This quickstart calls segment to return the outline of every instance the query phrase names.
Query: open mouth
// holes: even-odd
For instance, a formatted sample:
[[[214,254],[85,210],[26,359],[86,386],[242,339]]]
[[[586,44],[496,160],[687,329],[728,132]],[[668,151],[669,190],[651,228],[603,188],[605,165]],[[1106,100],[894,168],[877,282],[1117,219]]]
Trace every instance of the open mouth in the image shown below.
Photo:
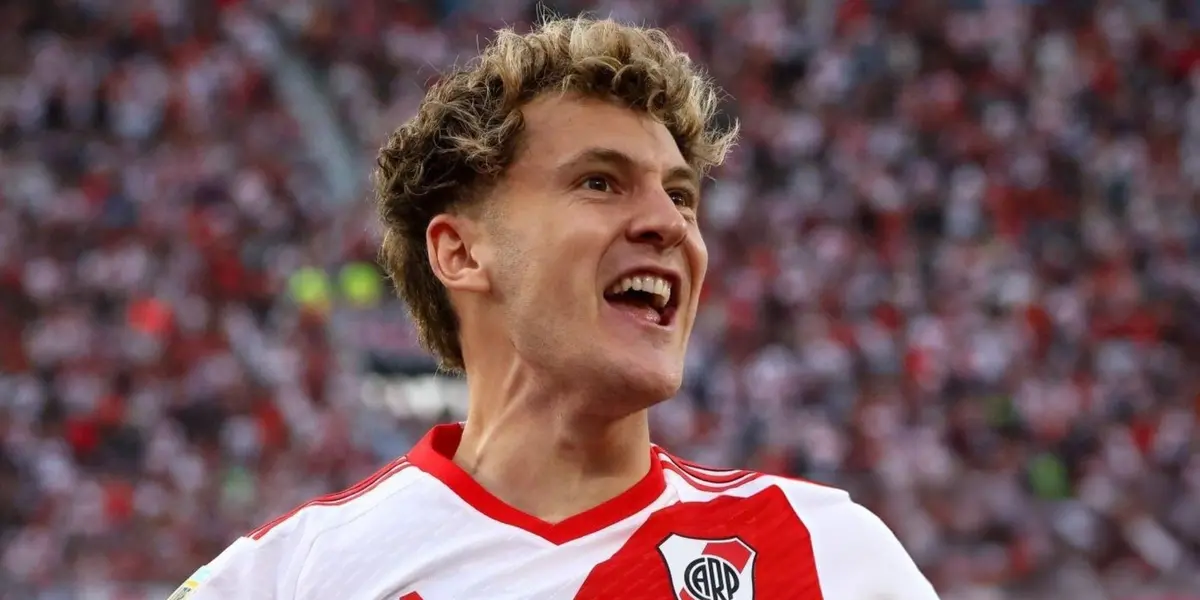
[[[653,324],[666,327],[671,325],[677,311],[679,282],[673,276],[654,273],[639,272],[624,276],[610,286],[603,295],[610,305],[637,318]]]

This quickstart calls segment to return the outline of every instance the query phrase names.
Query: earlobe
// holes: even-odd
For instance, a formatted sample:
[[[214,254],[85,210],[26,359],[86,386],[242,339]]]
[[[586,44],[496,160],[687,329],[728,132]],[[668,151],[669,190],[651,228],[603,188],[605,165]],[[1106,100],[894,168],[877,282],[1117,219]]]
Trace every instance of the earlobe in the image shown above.
[[[440,214],[432,219],[426,231],[427,251],[433,273],[449,290],[485,292],[490,288],[487,275],[476,255],[477,228],[471,220],[456,215]]]

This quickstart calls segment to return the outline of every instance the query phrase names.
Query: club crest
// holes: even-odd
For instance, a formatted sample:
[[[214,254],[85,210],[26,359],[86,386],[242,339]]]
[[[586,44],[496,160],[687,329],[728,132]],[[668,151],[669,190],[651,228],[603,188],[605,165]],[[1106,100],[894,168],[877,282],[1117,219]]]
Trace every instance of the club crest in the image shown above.
[[[672,533],[658,545],[658,550],[666,564],[677,600],[754,600],[754,585],[753,570],[756,558],[756,551],[737,537],[717,540],[690,538]]]

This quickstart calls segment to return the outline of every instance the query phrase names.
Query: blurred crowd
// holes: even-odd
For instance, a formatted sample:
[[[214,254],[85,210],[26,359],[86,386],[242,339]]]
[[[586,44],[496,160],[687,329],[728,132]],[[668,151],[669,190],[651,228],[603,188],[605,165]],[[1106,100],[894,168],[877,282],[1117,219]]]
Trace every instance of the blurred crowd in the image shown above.
[[[556,9],[661,25],[726,88],[745,137],[705,191],[703,219],[712,260],[683,392],[652,412],[656,441],[687,458],[722,466],[745,466],[839,485],[885,518],[948,600],[1022,598],[1200,599],[1200,193],[1200,5],[1182,0],[613,0],[548,3]],[[362,394],[373,371],[407,371],[423,362],[401,308],[378,281],[372,208],[361,197],[338,198],[260,47],[271,37],[308,69],[365,172],[386,133],[411,114],[437,71],[467,58],[494,27],[531,22],[536,8],[529,1],[242,0],[20,1],[0,3],[0,597],[73,598],[82,590],[133,599],[166,591],[240,534],[307,498],[346,486],[409,447],[437,415],[396,413]]]

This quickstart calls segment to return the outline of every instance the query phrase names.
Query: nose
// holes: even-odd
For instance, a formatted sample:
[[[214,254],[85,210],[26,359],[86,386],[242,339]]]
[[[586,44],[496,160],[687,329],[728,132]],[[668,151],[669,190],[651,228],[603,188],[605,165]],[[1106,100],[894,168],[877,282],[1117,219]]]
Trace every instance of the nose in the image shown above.
[[[666,192],[660,189],[646,194],[637,204],[637,213],[630,223],[628,231],[628,238],[635,243],[649,244],[662,251],[679,246],[686,238],[688,231],[688,221]]]

